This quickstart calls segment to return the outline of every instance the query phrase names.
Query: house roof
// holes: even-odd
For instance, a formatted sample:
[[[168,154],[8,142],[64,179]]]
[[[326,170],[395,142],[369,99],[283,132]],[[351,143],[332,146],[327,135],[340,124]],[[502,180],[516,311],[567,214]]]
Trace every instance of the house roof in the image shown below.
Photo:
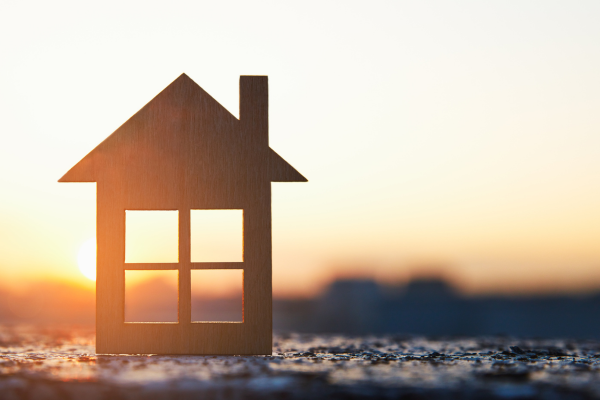
[[[126,171],[136,180],[148,175],[179,175],[184,174],[207,175],[229,179],[233,176],[256,176],[276,182],[307,182],[304,177],[268,146],[253,140],[246,124],[236,118],[190,78],[186,74],[182,74],[67,172],[58,182],[99,182]]]

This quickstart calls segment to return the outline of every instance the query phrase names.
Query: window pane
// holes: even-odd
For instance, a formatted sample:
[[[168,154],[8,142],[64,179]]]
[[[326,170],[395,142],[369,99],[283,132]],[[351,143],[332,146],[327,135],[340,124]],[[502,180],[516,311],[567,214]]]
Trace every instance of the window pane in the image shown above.
[[[202,321],[209,322],[214,321],[243,322],[243,270],[191,270],[191,277],[192,301],[192,322],[198,322]]]
[[[243,262],[243,210],[191,210],[191,262]]]
[[[133,271],[127,270],[125,273],[125,322],[178,322],[178,271],[174,270],[149,271],[147,270]]]
[[[125,263],[161,263],[178,262],[178,211],[140,211],[126,210]]]

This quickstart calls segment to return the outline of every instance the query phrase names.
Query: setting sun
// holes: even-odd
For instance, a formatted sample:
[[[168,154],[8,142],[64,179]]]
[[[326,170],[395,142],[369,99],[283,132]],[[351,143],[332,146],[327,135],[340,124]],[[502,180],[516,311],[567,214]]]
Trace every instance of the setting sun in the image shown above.
[[[95,237],[86,241],[81,247],[78,254],[77,260],[79,268],[82,274],[86,277],[94,281],[96,280],[96,242]]]

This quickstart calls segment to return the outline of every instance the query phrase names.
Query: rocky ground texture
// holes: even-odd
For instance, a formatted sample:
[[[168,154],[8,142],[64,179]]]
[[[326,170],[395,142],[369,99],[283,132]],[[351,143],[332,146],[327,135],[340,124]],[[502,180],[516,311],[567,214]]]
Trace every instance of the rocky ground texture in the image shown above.
[[[369,398],[398,399],[583,399],[600,398],[600,342],[568,340],[528,340],[505,337],[460,338],[384,337],[357,337],[287,334],[275,335],[272,356],[182,356],[128,355],[98,356],[94,354],[94,331],[88,327],[37,328],[22,326],[0,326],[0,399],[197,399],[365,399]]]

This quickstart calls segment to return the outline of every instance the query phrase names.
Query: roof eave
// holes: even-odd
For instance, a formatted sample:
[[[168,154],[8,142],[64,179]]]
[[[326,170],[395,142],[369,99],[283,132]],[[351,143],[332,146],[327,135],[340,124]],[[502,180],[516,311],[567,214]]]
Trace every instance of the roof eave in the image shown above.
[[[272,160],[271,169],[271,182],[308,182],[308,180],[286,161],[273,150],[271,149]]]
[[[90,170],[90,161],[86,159],[87,156],[74,166],[64,175],[57,182],[97,182]]]

